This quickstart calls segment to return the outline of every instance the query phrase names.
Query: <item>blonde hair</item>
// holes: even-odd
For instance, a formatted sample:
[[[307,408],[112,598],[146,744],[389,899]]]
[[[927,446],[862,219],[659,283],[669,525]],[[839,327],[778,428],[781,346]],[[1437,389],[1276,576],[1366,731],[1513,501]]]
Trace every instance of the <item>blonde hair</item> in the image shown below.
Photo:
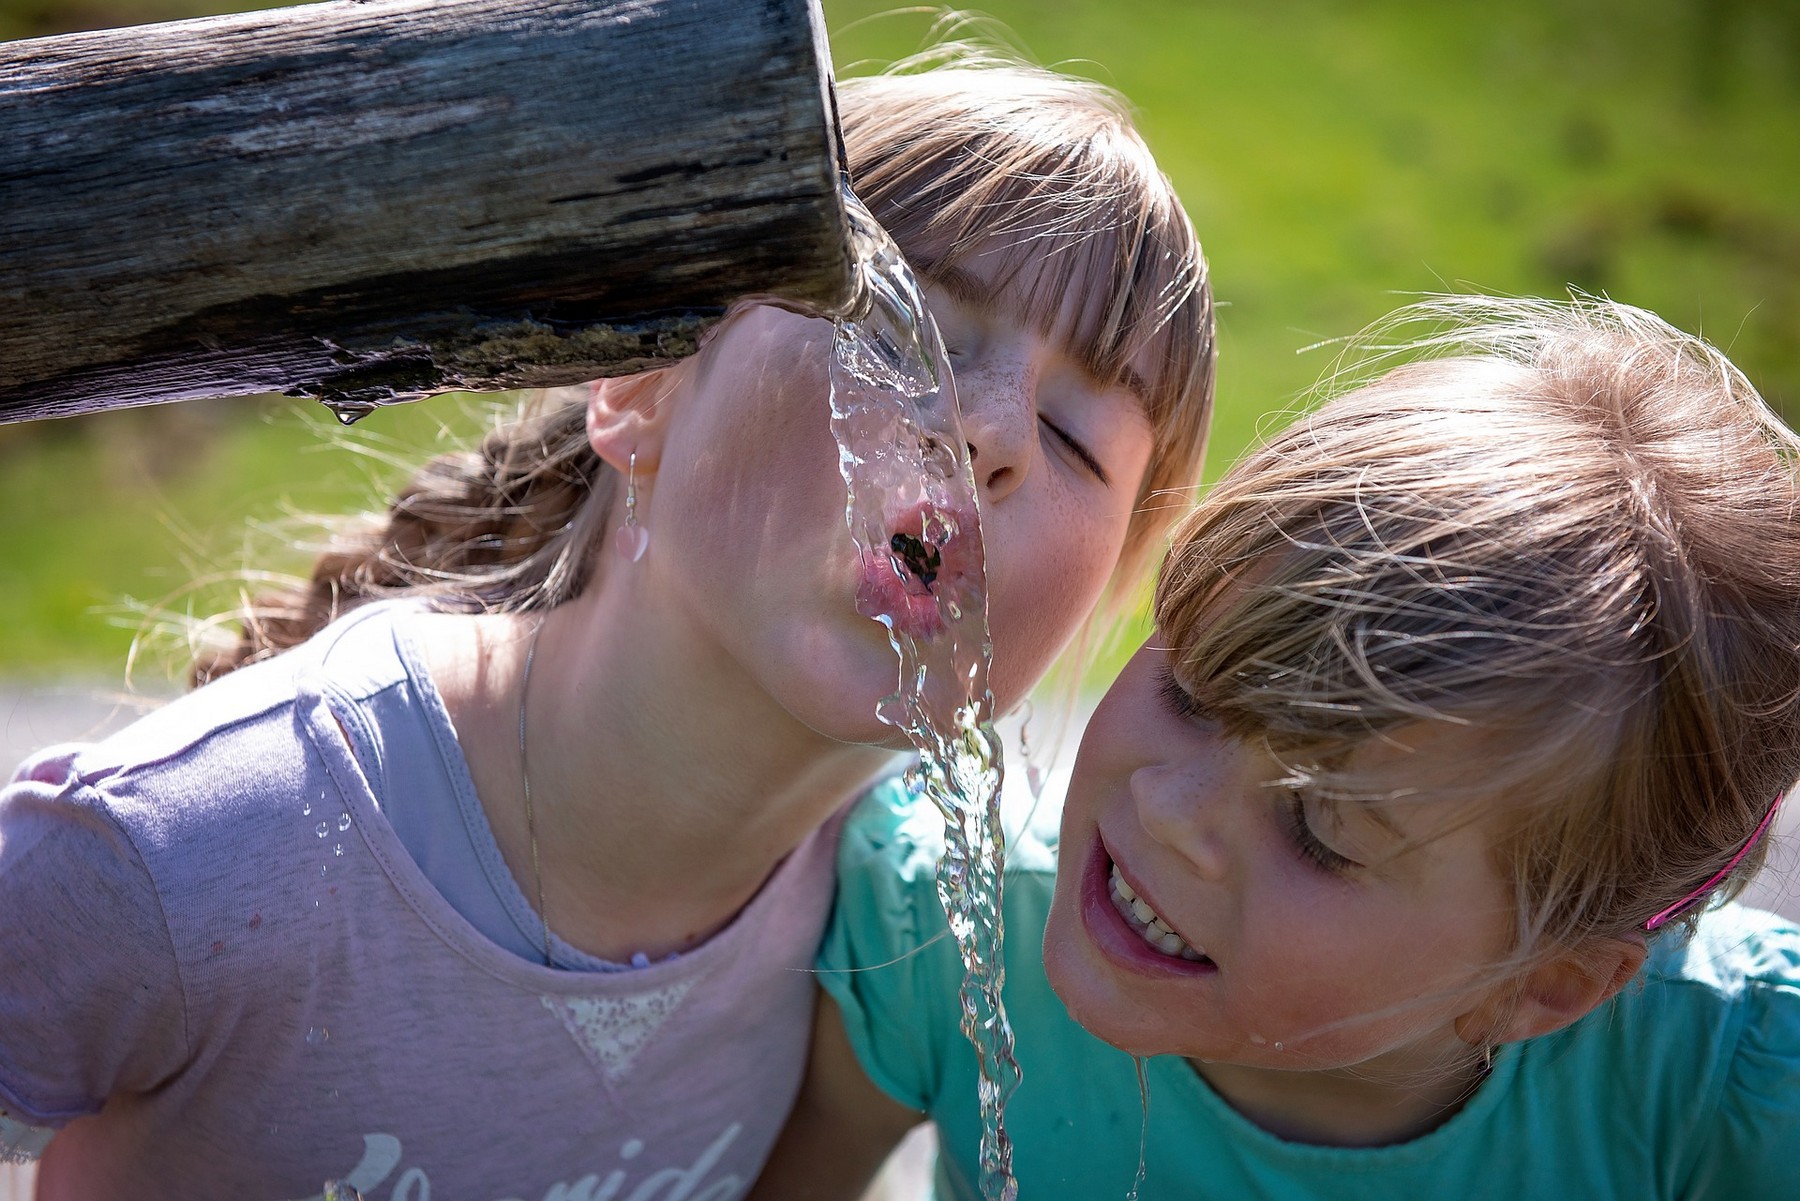
[[[1118,576],[1137,571],[1181,507],[1155,498],[1197,476],[1210,414],[1214,357],[1211,295],[1204,260],[1190,223],[1114,92],[967,47],[943,47],[934,52],[935,68],[848,81],[840,86],[841,122],[854,187],[923,276],[946,270],[970,254],[992,250],[1001,255],[1001,280],[1034,270],[1026,317],[1047,328],[1055,325],[1069,287],[1083,289],[1072,323],[1055,331],[1098,379],[1109,384],[1130,378],[1134,360],[1155,364],[1137,380],[1156,436],[1148,476],[1137,502]],[[189,673],[196,684],[295,645],[356,604],[394,594],[429,595],[489,611],[541,610],[569,600],[586,586],[612,491],[610,473],[585,440],[584,389],[560,389],[538,396],[522,418],[496,427],[475,450],[442,455],[425,464],[381,517],[358,519],[335,530],[304,584],[258,597],[221,619],[242,624],[235,646],[198,655]]]
[[[1429,332],[1398,349],[1425,355],[1329,402],[1242,460],[1179,529],[1155,594],[1158,625],[1176,649],[1176,678],[1236,736],[1262,741],[1304,783],[1341,798],[1369,794],[1347,767],[1352,749],[1414,722],[1447,723],[1470,733],[1479,749],[1464,792],[1500,803],[1507,825],[1495,854],[1519,902],[1518,951],[1523,958],[1594,935],[1633,932],[1729,864],[1800,769],[1800,444],[1723,354],[1639,309],[1579,295],[1572,303],[1447,296],[1402,311],[1375,332],[1383,340],[1423,323]],[[1715,889],[1733,895],[1762,861],[1759,845]]]

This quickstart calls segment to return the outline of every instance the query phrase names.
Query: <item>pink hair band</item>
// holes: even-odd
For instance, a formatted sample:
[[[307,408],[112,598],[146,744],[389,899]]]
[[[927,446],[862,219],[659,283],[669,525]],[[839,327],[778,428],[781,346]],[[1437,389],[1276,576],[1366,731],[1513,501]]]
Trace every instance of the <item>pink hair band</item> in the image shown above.
[[[1704,883],[1680,900],[1651,917],[1642,928],[1647,932],[1653,931],[1683,913],[1699,901],[1730,874],[1757,844],[1772,824],[1782,800],[1782,794],[1778,794],[1751,836],[1726,865]]]

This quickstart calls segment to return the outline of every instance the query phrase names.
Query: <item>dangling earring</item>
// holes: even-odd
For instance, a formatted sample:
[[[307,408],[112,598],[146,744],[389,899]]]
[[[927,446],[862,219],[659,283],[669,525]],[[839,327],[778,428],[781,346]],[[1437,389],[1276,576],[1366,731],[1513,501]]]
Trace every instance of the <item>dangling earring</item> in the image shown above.
[[[629,458],[627,488],[625,503],[626,512],[624,522],[615,532],[615,545],[618,553],[627,560],[634,562],[641,560],[646,551],[649,539],[649,531],[638,523],[636,514],[637,498],[635,471],[636,452],[632,451]]]

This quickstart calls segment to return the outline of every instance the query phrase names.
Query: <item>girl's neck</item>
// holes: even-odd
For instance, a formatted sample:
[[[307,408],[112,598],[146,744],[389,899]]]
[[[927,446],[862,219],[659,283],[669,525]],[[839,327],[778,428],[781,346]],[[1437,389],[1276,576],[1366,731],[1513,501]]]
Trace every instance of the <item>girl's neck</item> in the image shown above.
[[[729,661],[680,636],[662,637],[656,622],[633,630],[603,619],[600,597],[585,597],[541,616],[435,617],[427,658],[451,716],[496,840],[521,889],[535,903],[540,868],[548,923],[560,938],[591,954],[622,961],[641,951],[653,958],[693,947],[717,931],[745,906],[782,860],[843,803],[894,761],[890,751],[829,741],[796,721]],[[534,638],[523,766],[519,754],[519,689]],[[526,822],[522,768],[529,773],[534,820]]]
[[[1486,1060],[1459,1052],[1433,1066],[1401,1071],[1369,1064],[1329,1071],[1278,1070],[1235,1064],[1190,1061],[1194,1069],[1226,1103],[1253,1124],[1287,1141],[1327,1146],[1376,1147],[1408,1142],[1436,1129],[1462,1109],[1486,1077]]]

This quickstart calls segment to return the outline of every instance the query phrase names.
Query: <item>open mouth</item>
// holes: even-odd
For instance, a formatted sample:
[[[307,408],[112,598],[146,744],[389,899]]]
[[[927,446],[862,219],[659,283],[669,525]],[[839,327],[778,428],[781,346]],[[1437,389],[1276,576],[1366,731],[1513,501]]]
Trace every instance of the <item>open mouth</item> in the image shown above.
[[[1165,955],[1193,962],[1205,959],[1203,952],[1186,941],[1132,889],[1120,872],[1117,863],[1112,863],[1109,875],[1109,892],[1115,909],[1126,922],[1145,942]]]
[[[1093,945],[1116,967],[1153,978],[1189,978],[1212,975],[1220,969],[1204,949],[1175,929],[1129,879],[1103,838],[1095,838],[1081,885],[1081,923]]]
[[[903,532],[895,532],[890,539],[890,550],[906,571],[928,589],[933,585],[942,566],[942,555],[940,546]]]
[[[979,598],[981,568],[975,519],[927,504],[908,509],[890,518],[886,546],[871,547],[864,555],[857,600],[858,611],[912,637],[931,640],[945,632],[947,620],[955,620]]]

